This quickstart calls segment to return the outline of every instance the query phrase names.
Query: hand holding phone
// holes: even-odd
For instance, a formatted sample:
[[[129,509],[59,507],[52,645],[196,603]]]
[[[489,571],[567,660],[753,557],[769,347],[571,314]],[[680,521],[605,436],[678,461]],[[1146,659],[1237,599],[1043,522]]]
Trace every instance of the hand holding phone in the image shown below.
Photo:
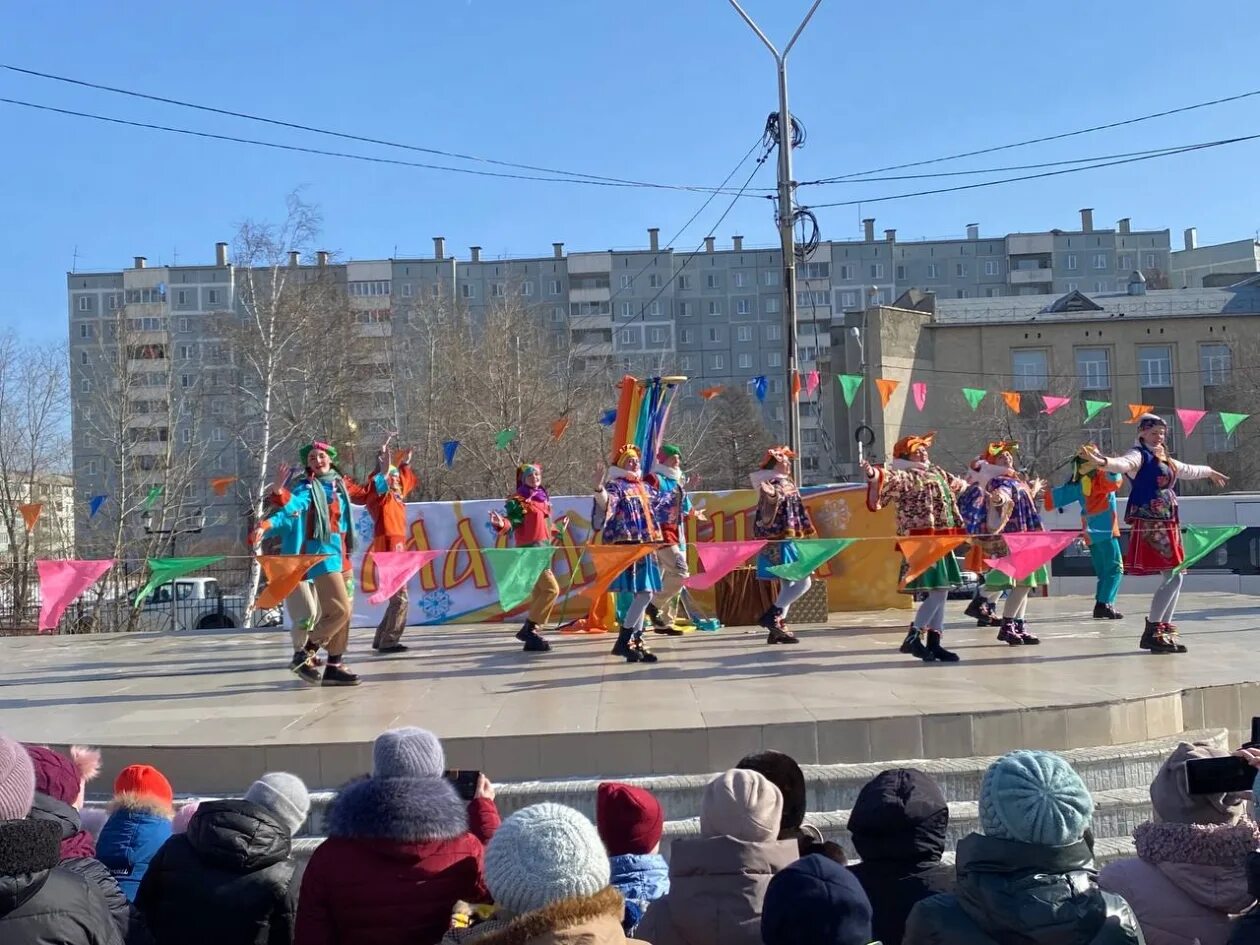
[[[451,769],[444,772],[444,777],[453,784],[460,798],[466,802],[474,799],[477,795],[479,784],[484,775],[477,770]]]
[[[1241,754],[1224,757],[1188,759],[1185,765],[1188,791],[1193,795],[1244,793],[1251,790],[1257,776],[1257,769]]]

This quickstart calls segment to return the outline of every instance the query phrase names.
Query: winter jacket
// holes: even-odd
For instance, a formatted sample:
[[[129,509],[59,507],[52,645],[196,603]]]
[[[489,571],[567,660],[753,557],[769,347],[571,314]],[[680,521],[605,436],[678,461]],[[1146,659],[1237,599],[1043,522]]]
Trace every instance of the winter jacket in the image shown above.
[[[170,838],[153,859],[140,886],[137,904],[144,914],[157,945],[291,945],[297,893],[291,887],[295,864],[290,855],[291,833],[269,810],[245,800],[203,802],[184,833]]]
[[[1227,945],[1260,945],[1260,902],[1245,914],[1236,919]],[[1246,867],[1251,895],[1260,900],[1260,852],[1253,852],[1248,855]]]
[[[129,902],[134,902],[141,882],[150,862],[172,833],[172,810],[157,801],[133,795],[123,795],[111,803],[112,811],[102,830],[97,842],[97,858],[113,873]]]
[[[862,789],[851,812],[848,827],[861,862],[849,867],[872,903],[872,936],[884,945],[902,945],[906,919],[915,904],[932,895],[953,890],[953,869],[940,865],[945,846],[949,816],[948,805],[939,787],[923,772],[913,769],[898,769],[882,772]]]
[[[26,819],[0,822],[0,942],[11,945],[122,945],[121,935],[98,888],[81,875],[58,867],[60,856],[60,831],[55,822]]]
[[[1243,912],[1256,901],[1248,888],[1246,868],[1249,854],[1260,845],[1260,832],[1252,821],[1245,819],[1236,824],[1211,825],[1146,822],[1134,831],[1137,857],[1113,862],[1103,869],[1098,880],[1100,888],[1123,896],[1137,915],[1148,945],[1194,945],[1225,945],[1231,932],[1231,916]]]
[[[668,863],[658,854],[624,854],[610,857],[611,878],[609,883],[625,898],[625,913],[623,928],[627,934],[633,933],[648,906],[668,893],[670,888]]]
[[[957,892],[932,896],[914,906],[908,919],[903,940],[906,945],[1142,945],[1144,940],[1135,915],[1123,899],[1098,889],[1089,845],[1084,841],[1061,847],[1046,847],[993,838],[973,833],[959,841],[956,854]]]
[[[610,887],[592,896],[564,900],[541,909],[514,917],[493,918],[467,930],[449,932],[442,940],[443,945],[462,945],[469,942],[478,945],[624,945],[649,945],[639,940],[627,938],[621,927],[620,920],[624,907],[621,895]]]
[[[147,942],[141,922],[113,874],[95,855],[95,842],[90,833],[83,829],[78,810],[50,796],[36,792],[29,819],[56,823],[59,833],[60,867],[83,877],[98,888],[124,940],[135,945]]]
[[[760,914],[766,889],[773,875],[799,858],[795,840],[776,840],[764,842],[746,842],[727,836],[679,839],[671,845],[670,892],[650,906],[636,930],[636,936],[655,945],[761,945]]]
[[[476,798],[466,806],[446,779],[363,778],[345,787],[333,802],[328,815],[328,838],[317,848],[303,874],[296,925],[295,945],[431,945],[442,939],[456,901],[489,902],[482,871],[484,848],[498,825],[498,813],[492,801]]]

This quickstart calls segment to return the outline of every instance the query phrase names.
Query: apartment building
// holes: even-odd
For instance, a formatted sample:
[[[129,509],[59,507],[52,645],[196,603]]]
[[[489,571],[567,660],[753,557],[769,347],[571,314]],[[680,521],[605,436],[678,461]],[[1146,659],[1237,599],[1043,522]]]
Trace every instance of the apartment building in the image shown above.
[[[1225,285],[1245,279],[1248,275],[1260,273],[1260,239],[1253,238],[1200,246],[1198,242],[1197,228],[1191,227],[1184,231],[1183,249],[1171,253],[1170,264],[1172,287],[1189,288],[1217,285]]]

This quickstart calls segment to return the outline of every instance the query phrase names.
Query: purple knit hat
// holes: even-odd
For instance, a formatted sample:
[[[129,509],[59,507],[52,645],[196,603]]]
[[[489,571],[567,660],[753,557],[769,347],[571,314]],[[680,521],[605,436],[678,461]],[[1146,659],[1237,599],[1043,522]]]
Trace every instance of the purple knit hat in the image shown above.
[[[100,767],[100,751],[79,746],[71,746],[69,757],[46,746],[25,745],[26,750],[32,760],[36,781],[35,790],[68,805],[76,806],[81,799],[84,784],[96,776]]]
[[[21,743],[0,734],[0,821],[25,819],[30,812],[35,790],[35,775],[31,758]]]

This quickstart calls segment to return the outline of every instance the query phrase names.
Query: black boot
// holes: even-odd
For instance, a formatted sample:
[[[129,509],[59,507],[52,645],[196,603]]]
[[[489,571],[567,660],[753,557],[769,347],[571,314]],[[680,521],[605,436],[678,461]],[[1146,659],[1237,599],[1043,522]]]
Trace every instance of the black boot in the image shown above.
[[[988,615],[988,600],[982,595],[977,593],[971,600],[964,612],[965,616],[975,619]]]
[[[642,631],[638,631],[633,634],[631,645],[632,649],[637,652],[638,661],[646,663],[654,663],[658,662],[658,658],[643,642],[642,635]]]
[[[1144,630],[1139,643],[1140,648],[1146,650],[1151,650],[1155,640],[1155,636],[1160,626],[1148,618],[1144,621]]]
[[[901,653],[915,656],[917,658],[925,660],[929,658],[928,651],[922,641],[922,635],[920,630],[912,625],[911,626],[899,649]]]
[[[674,626],[672,621],[661,614],[654,601],[647,606],[645,613],[651,623],[653,632],[658,634],[670,636],[682,636],[684,631]]]
[[[1026,621],[1022,618],[1016,618],[1015,623],[1015,630],[1021,638],[1024,645],[1037,645],[1041,642],[1038,637],[1027,631],[1026,626]]]
[[[1187,647],[1178,641],[1176,627],[1168,623],[1158,623],[1156,627],[1152,648],[1152,652],[1165,653],[1187,653]]]
[[[624,657],[627,662],[640,662],[640,655],[638,649],[632,645],[633,630],[623,627],[619,631],[618,639],[611,651],[612,655]]]
[[[531,621],[527,620],[522,628],[516,635],[516,639],[523,642],[523,652],[543,652],[550,651],[551,647],[548,641],[543,638],[538,632],[538,625]]]
[[[1022,636],[1018,632],[1014,618],[1003,618],[1001,622],[1000,629],[997,638],[1000,641],[1012,646],[1017,646],[1021,645],[1025,642]]]
[[[758,622],[759,626],[771,631],[782,628],[783,624],[782,619],[783,611],[776,606],[771,606],[761,617]]]
[[[313,661],[314,655],[311,651],[304,649],[295,652],[289,666],[291,672],[295,673],[303,682],[312,685],[318,685],[321,680],[321,676]]]
[[[957,654],[942,647],[941,642],[942,636],[940,631],[928,630],[927,635],[926,651],[935,661],[944,662],[958,662],[959,658]]]
[[[1092,615],[1094,619],[1122,619],[1124,615],[1116,611],[1112,604],[1096,602]]]
[[[766,642],[768,644],[797,644],[801,640],[781,624],[769,630]]]
[[[322,686],[358,686],[361,680],[358,675],[346,670],[340,662],[335,663],[329,662],[323,671]]]

